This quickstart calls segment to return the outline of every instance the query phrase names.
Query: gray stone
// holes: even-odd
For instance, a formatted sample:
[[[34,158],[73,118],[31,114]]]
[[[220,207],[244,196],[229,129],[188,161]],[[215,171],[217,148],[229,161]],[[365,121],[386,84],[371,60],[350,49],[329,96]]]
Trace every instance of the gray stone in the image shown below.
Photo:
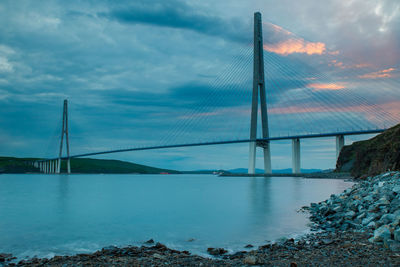
[[[366,227],[370,229],[375,229],[376,227],[376,223],[373,221],[371,221]]]
[[[363,212],[356,217],[358,220],[361,220],[365,218],[367,214],[365,213],[367,212]]]
[[[254,256],[246,256],[243,261],[243,263],[249,265],[253,265],[257,264],[257,258]]]
[[[341,207],[342,206],[337,204],[333,207],[333,211],[338,212],[342,211],[344,209]]]
[[[394,240],[399,241],[400,243],[400,228],[397,228],[394,232]]]
[[[384,245],[386,248],[391,250],[392,251],[396,252],[400,251],[400,242],[393,240],[389,239],[385,239],[384,241]]]
[[[351,219],[355,216],[355,212],[353,211],[349,211],[345,213],[344,216],[346,218],[350,218]]]
[[[385,224],[389,224],[393,222],[395,218],[395,215],[391,214],[385,214],[380,218],[379,222],[380,220],[380,223]]]
[[[390,230],[388,225],[383,225],[374,231],[374,236],[372,238],[373,241],[376,242],[381,242],[385,239],[390,239],[391,237],[391,235]]]
[[[153,258],[160,259],[165,259],[165,257],[157,253],[154,253],[153,256]]]
[[[364,200],[367,201],[372,202],[374,200],[372,195],[369,195],[365,197]]]
[[[362,224],[365,225],[367,225],[372,221],[376,219],[378,215],[375,213],[370,213],[366,218],[362,220]]]
[[[377,201],[377,205],[390,205],[390,201],[389,201],[385,196],[381,198]]]
[[[396,193],[397,194],[399,194],[400,192],[400,185],[397,185],[393,187],[392,191]]]

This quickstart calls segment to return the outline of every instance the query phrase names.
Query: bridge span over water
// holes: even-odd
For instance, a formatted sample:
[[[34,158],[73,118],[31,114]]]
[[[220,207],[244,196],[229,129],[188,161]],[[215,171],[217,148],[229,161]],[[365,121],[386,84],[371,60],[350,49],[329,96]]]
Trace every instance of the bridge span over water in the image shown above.
[[[62,160],[67,160],[67,173],[71,173],[70,159],[124,152],[189,147],[218,145],[244,143],[249,143],[249,157],[248,174],[255,174],[256,152],[256,148],[261,147],[263,151],[265,173],[272,173],[270,143],[275,141],[284,140],[292,140],[292,173],[300,173],[300,164],[301,160],[300,155],[300,142],[302,139],[336,137],[336,158],[338,157],[341,150],[344,145],[344,137],[351,135],[377,134],[387,130],[384,128],[342,131],[310,134],[278,136],[270,136],[268,120],[268,114],[266,94],[266,87],[264,67],[263,42],[261,13],[254,13],[254,30],[253,53],[253,77],[252,100],[250,124],[250,133],[249,138],[233,140],[211,141],[189,143],[191,142],[163,145],[147,146],[118,149],[113,149],[88,153],[70,154],[69,146],[68,125],[68,104],[67,100],[64,101],[63,114],[63,121],[59,154],[58,157],[48,158],[32,162],[33,165],[39,168],[43,173],[60,173]],[[257,139],[257,131],[258,115],[259,111],[261,115],[261,123],[262,137]],[[67,156],[62,154],[65,139]],[[260,103],[260,111],[258,106]]]

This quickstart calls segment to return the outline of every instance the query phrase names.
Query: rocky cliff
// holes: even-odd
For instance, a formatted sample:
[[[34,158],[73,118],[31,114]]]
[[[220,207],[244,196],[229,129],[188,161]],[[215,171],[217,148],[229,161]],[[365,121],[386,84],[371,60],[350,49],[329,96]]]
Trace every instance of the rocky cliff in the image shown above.
[[[342,172],[350,172],[355,177],[359,177],[365,175],[376,175],[389,170],[400,170],[400,124],[393,127],[369,140],[356,142],[351,145],[343,147],[338,159],[336,167],[336,170]]]

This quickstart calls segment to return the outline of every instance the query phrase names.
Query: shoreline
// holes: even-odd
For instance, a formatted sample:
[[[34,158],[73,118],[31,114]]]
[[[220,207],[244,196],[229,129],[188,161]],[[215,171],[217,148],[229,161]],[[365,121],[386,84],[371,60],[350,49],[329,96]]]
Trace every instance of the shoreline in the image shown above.
[[[148,246],[108,247],[90,254],[79,254],[72,256],[56,256],[50,259],[40,259],[34,258],[24,261],[14,262],[7,260],[0,264],[6,266],[81,266],[85,265],[104,266],[243,266],[257,265],[278,266],[307,266],[311,265],[322,266],[375,266],[379,265],[390,266],[400,266],[400,246],[395,246],[399,243],[393,239],[393,233],[379,239],[379,229],[392,225],[398,227],[398,222],[394,225],[394,219],[381,227],[380,221],[389,216],[374,216],[375,228],[364,227],[358,218],[356,212],[363,212],[361,208],[349,215],[348,209],[353,209],[352,203],[360,199],[354,195],[363,192],[369,196],[377,193],[386,195],[388,191],[393,190],[394,199],[400,198],[400,188],[395,187],[400,176],[400,172],[392,172],[360,181],[350,188],[339,194],[319,203],[313,203],[301,209],[310,213],[311,231],[315,231],[295,239],[291,238],[260,246],[250,251],[241,251],[230,254],[223,248],[209,248],[210,258],[197,255],[192,255],[187,251],[180,251],[168,248],[164,245],[159,243],[153,244],[147,243]],[[394,202],[383,202],[379,194],[372,206],[376,204],[380,207],[393,207]],[[328,210],[337,209],[337,201],[342,201],[343,210],[337,213]],[[396,210],[400,210],[399,203],[396,201]],[[374,215],[377,211],[372,211]]]
[[[42,258],[33,258],[16,262],[3,262],[3,266],[249,266],[256,265],[279,266],[307,266],[311,265],[318,266],[396,266],[400,265],[400,255],[381,246],[368,241],[370,234],[366,233],[349,231],[323,232],[307,234],[298,239],[287,239],[283,241],[264,245],[250,251],[241,251],[231,254],[224,254],[224,248],[214,248],[215,255],[208,257],[193,255],[188,252],[171,249],[160,243],[149,246],[107,247],[93,253],[81,254],[70,256],[56,256],[50,259]]]

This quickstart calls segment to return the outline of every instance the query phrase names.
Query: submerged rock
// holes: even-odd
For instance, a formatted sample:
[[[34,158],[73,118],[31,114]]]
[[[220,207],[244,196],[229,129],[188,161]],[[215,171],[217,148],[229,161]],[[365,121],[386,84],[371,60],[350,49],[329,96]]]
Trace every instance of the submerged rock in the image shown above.
[[[221,255],[226,254],[228,251],[223,248],[208,248],[207,251],[210,255],[218,256]]]

